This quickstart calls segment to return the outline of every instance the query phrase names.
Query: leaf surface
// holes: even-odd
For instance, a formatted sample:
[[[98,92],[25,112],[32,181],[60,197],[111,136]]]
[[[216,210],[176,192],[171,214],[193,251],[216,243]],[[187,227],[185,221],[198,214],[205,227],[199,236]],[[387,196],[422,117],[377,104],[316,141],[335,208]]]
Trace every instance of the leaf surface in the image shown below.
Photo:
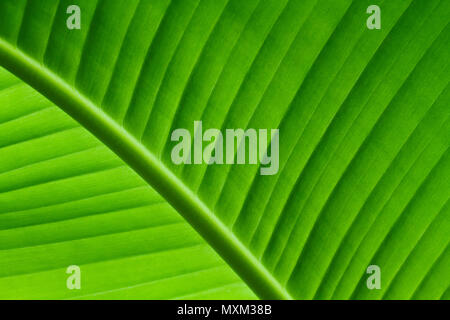
[[[0,70],[0,132],[4,132],[0,153],[0,299],[147,299],[204,298],[215,299],[240,298],[251,299],[256,297],[239,278],[181,217],[176,211],[113,153],[66,114],[31,88],[4,70]],[[80,266],[81,273],[81,290],[69,290],[65,283],[70,276],[65,270],[72,265]]]
[[[69,30],[65,27],[67,6],[74,1],[5,0],[0,3],[0,63],[37,89],[93,133],[174,206],[261,298],[340,299],[446,297],[450,281],[448,266],[450,223],[449,215],[450,165],[448,148],[450,140],[449,104],[450,2],[443,0],[395,0],[391,1],[311,0],[221,0],[75,1],[82,8],[82,30]],[[184,128],[192,131],[195,120],[203,120],[203,128],[231,129],[235,128],[280,129],[280,167],[277,175],[261,176],[258,165],[175,165],[171,159],[173,129]],[[366,8],[373,3],[382,7],[382,29],[368,30]],[[369,265],[379,265],[382,271],[382,289],[368,291],[366,270]]]

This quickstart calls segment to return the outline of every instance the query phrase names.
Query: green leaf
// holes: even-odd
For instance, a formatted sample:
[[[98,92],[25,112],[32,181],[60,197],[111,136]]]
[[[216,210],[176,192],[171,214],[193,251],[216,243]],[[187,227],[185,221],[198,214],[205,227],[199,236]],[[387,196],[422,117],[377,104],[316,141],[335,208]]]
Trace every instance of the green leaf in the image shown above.
[[[165,201],[114,154],[57,107],[4,70],[0,70],[0,131],[2,135],[0,148],[0,299],[60,299],[64,298],[89,299],[143,299],[196,298],[255,298],[251,292],[223,261]],[[81,290],[68,290],[66,268],[71,265],[78,265],[81,271]]]
[[[448,270],[450,230],[450,162],[448,149],[450,140],[450,66],[450,2],[443,0],[320,0],[224,0],[60,1],[38,0],[3,0],[0,4],[0,64],[26,81],[93,133],[157,191],[190,223],[261,298],[338,299],[423,298],[431,299],[448,298],[450,275]],[[204,128],[232,129],[237,128],[280,129],[280,168],[276,176],[259,175],[259,165],[175,165],[171,159],[171,133],[179,127],[192,131],[195,120],[202,120]],[[68,30],[66,8],[75,2],[82,10],[81,30]],[[381,7],[382,24],[381,30],[368,30],[366,8],[373,3]],[[369,290],[366,285],[368,265],[378,265],[381,270],[381,290]],[[62,127],[64,121],[54,119]]]

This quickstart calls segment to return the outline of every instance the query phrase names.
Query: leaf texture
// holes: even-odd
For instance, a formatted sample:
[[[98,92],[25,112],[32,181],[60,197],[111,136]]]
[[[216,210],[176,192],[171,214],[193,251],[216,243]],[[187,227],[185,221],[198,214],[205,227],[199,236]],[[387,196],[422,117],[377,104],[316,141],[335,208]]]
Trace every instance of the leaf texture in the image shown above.
[[[4,132],[0,152],[0,299],[149,299],[202,298],[206,295],[211,299],[243,298],[251,299],[256,297],[225,263],[165,201],[113,153],[66,114],[31,88],[4,70],[0,70],[0,132]],[[68,290],[66,268],[71,265],[78,265],[81,271],[81,290]]]
[[[28,82],[87,128],[116,153],[177,209],[261,298],[332,299],[372,299],[447,298],[450,281],[448,265],[450,224],[449,214],[450,176],[449,146],[450,138],[449,106],[450,2],[443,0],[354,0],[247,0],[135,0],[129,1],[3,0],[0,4],[0,64]],[[178,127],[192,130],[194,120],[203,120],[203,128],[280,128],[280,168],[277,175],[259,176],[259,165],[174,165],[171,160],[171,132]],[[65,7],[76,2],[82,10],[82,29],[76,31],[65,28]],[[366,8],[373,3],[382,7],[382,29],[373,31],[366,28]],[[382,289],[369,291],[366,286],[366,267],[374,264],[380,266],[382,273]]]

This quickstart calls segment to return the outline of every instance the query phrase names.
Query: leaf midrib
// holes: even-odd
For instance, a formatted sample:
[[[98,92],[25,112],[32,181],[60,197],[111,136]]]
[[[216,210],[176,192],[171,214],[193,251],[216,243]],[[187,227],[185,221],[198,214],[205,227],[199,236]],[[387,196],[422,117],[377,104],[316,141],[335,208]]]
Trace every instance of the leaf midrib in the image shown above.
[[[261,299],[293,299],[290,295],[265,267],[187,186],[178,178],[154,155],[148,150],[135,138],[81,93],[51,71],[0,37],[0,64],[44,95],[90,131],[121,158],[149,184],[163,196],[196,230],[223,258],[239,275]]]

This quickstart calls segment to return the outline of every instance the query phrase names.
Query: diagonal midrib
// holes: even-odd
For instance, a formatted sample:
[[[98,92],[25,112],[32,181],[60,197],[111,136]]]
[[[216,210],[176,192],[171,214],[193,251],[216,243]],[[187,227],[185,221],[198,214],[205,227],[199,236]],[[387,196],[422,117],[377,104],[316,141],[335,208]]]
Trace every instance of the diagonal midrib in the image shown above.
[[[264,266],[260,262],[190,189],[179,179],[156,157],[135,138],[106,114],[91,101],[51,71],[0,37],[0,64],[44,95],[95,135],[121,158],[169,202],[222,257],[261,299],[293,299],[290,295]]]

